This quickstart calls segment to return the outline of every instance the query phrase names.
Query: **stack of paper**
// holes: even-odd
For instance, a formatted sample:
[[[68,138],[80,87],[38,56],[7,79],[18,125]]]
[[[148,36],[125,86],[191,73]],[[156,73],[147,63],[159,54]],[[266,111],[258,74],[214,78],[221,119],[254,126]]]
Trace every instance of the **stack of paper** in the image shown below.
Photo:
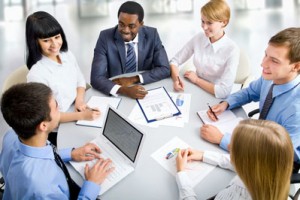
[[[89,100],[87,104],[90,108],[95,108],[99,109],[101,113],[100,117],[92,121],[82,120],[78,120],[76,124],[76,125],[80,125],[98,127],[103,127],[104,119],[107,113],[107,109],[109,105],[110,106],[114,108],[117,108],[120,102],[121,98],[110,97],[106,97],[92,96]]]

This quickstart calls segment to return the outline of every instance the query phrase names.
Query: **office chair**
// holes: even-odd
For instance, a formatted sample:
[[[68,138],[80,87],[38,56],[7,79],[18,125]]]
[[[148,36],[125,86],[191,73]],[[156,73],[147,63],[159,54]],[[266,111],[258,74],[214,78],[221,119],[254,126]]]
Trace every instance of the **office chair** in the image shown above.
[[[10,74],[8,75],[3,84],[2,90],[2,94],[3,93],[9,88],[14,85],[19,83],[23,83],[27,82],[27,81],[26,77],[29,71],[26,65],[21,65],[23,66],[19,67]]]
[[[237,84],[241,84],[241,89],[248,86],[250,82],[254,79],[252,75],[251,74],[251,70],[249,62],[249,59],[247,55],[244,50],[240,50],[240,54],[239,63],[237,68],[236,77],[234,83]]]

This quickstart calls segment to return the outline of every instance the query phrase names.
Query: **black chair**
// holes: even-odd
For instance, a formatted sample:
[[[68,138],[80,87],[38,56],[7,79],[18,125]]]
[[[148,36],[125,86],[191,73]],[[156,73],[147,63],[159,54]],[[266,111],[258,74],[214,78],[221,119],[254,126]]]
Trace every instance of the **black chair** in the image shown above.
[[[2,176],[0,179],[0,200],[4,199],[3,198],[4,188],[5,184],[4,179]]]

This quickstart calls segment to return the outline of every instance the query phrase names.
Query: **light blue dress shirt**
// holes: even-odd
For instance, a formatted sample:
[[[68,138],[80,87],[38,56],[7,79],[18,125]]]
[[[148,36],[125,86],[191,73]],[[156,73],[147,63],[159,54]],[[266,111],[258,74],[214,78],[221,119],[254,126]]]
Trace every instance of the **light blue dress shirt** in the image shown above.
[[[32,147],[21,143],[16,134],[13,130],[9,130],[5,135],[3,141],[3,147],[0,156],[0,169],[5,181],[4,199],[60,199],[58,200],[69,199],[70,195],[68,185],[64,174],[55,161],[52,147],[51,147],[47,141],[47,145],[43,147]],[[85,181],[81,189],[78,199],[96,199],[101,187],[93,182]],[[71,148],[62,150],[63,155],[61,155],[63,160],[67,161],[71,159]]]
[[[279,85],[275,85],[273,89],[273,98],[275,98],[266,118],[266,120],[274,121],[283,126],[288,132],[291,138],[294,148],[295,157],[295,161],[299,162],[300,154],[300,84],[299,86],[300,78],[299,74],[295,79],[285,84]],[[263,105],[269,89],[273,83],[273,81],[264,80],[261,76],[258,80],[252,82],[249,87],[242,90],[229,96],[226,100],[229,105],[228,109],[232,109],[243,105],[248,103],[252,101],[259,102],[259,109],[262,110]],[[231,133],[225,133],[219,146],[226,150],[229,143],[230,143]]]

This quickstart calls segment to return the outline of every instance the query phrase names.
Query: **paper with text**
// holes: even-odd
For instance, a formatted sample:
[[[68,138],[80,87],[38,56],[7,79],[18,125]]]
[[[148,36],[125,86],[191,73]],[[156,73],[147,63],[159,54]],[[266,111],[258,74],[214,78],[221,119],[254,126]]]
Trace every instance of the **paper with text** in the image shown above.
[[[190,146],[178,137],[174,137],[174,138],[164,145],[151,155],[151,157],[155,160],[165,169],[175,177],[177,172],[176,167],[176,157],[178,156],[173,156],[172,158],[168,159],[166,159],[166,155],[171,151],[176,148],[185,149],[189,148]],[[191,161],[193,162],[189,162],[187,166],[186,171],[192,183],[192,186],[194,186],[200,182],[203,178],[215,168],[215,166],[211,165],[198,161]]]
[[[169,126],[180,127],[184,127],[184,124],[189,122],[190,105],[191,99],[191,94],[185,93],[177,93],[169,92],[169,94],[174,102],[176,102],[177,108],[181,111],[181,115],[176,116],[157,121],[148,124],[141,110],[138,105],[138,104],[135,105],[129,116],[129,119],[135,123],[151,127],[159,127],[160,125]],[[179,99],[181,102],[178,103]]]
[[[98,127],[103,127],[104,119],[107,113],[107,108],[109,105],[114,108],[117,108],[121,100],[121,98],[110,97],[106,97],[92,96],[89,100],[87,104],[90,108],[95,108],[99,109],[101,113],[100,117],[92,121],[84,120],[78,120],[76,123],[76,125],[80,125]]]
[[[148,123],[160,120],[178,115],[182,114],[167,92],[164,87],[154,89],[148,90],[148,94],[142,99],[137,99],[137,101]]]

